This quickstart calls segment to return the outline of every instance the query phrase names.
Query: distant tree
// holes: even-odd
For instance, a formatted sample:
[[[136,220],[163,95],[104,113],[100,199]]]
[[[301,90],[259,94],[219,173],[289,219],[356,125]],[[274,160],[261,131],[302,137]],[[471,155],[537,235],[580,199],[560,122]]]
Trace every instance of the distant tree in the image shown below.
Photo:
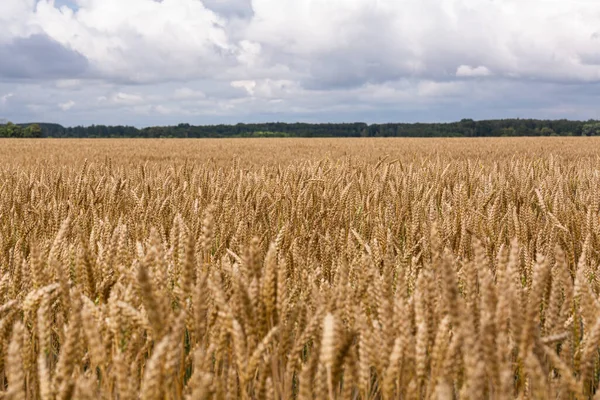
[[[15,131],[15,126],[13,123],[9,122],[5,125],[5,133],[4,137],[8,137],[9,138],[14,137]]]
[[[596,136],[600,135],[600,123],[596,122],[592,123],[588,123],[583,125],[582,131],[582,135],[585,136]]]
[[[31,126],[29,126],[22,129],[22,137],[25,138],[32,138]]]
[[[540,130],[540,134],[543,136],[555,136],[556,134],[554,130],[548,127],[544,127]]]
[[[459,123],[459,128],[462,132],[464,136],[475,136],[476,128],[476,122],[472,119],[462,119]]]
[[[0,124],[0,136],[5,137],[94,137],[138,138],[149,137],[175,137],[208,138],[243,137],[272,134],[293,137],[374,137],[379,136],[412,137],[473,137],[518,136],[577,135],[600,136],[600,121],[541,120],[525,119],[481,120],[464,119],[458,122],[444,123],[399,123],[377,124],[355,123],[323,123],[319,124],[301,123],[268,123],[224,125],[208,125],[196,126],[184,123],[173,126],[157,126],[140,129],[129,126],[109,126],[101,125],[66,127],[56,124],[30,124],[24,125]]]
[[[506,137],[510,137],[515,136],[515,128],[511,127],[507,127],[509,128],[503,128],[501,131],[501,136]]]
[[[30,131],[30,137],[37,138],[41,138],[42,136],[42,130],[39,124],[33,124],[28,127]]]

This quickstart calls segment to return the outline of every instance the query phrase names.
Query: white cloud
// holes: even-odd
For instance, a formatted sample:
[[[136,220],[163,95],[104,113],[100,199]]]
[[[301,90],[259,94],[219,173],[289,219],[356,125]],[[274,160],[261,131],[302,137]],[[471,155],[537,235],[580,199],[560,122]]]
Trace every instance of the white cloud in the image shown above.
[[[74,107],[76,103],[74,101],[70,100],[64,103],[61,103],[58,105],[61,110],[66,111],[67,111]]]
[[[259,79],[261,80],[244,80],[231,82],[231,86],[235,88],[239,88],[243,89],[251,96],[272,99],[283,97],[299,92],[301,90],[300,85],[296,82],[289,80]]]
[[[160,2],[152,0],[81,0],[77,13],[66,7],[58,9],[46,0],[38,2],[36,13],[31,17],[47,34],[62,44],[84,55],[99,73],[107,76],[142,82],[175,77],[195,76],[212,73],[221,66],[223,55],[229,53],[233,56],[233,48],[223,28],[224,20],[213,12],[205,8],[200,0],[164,0]]]
[[[182,87],[184,88],[179,88],[175,90],[173,94],[173,98],[177,100],[182,100],[199,99],[204,98],[207,96],[201,91],[192,89],[187,87]]]
[[[143,97],[141,95],[135,94],[126,93],[122,92],[119,92],[115,94],[109,99],[113,102],[117,104],[127,105],[131,105],[138,104],[144,101]]]
[[[12,93],[8,93],[0,97],[0,104],[1,104],[5,105],[12,96],[13,98],[14,94]]]
[[[238,61],[244,65],[250,67],[254,66],[259,63],[262,48],[260,43],[254,42],[247,40],[242,40],[239,44],[239,52],[237,56]]]
[[[256,86],[256,81],[252,80],[240,80],[236,81],[231,81],[231,86],[235,88],[239,88],[243,89],[250,95],[254,95]]]
[[[274,47],[303,61],[308,60],[313,64],[325,61],[322,70],[327,71],[330,66],[334,72],[343,74],[363,70],[384,75],[388,80],[402,76],[417,76],[439,79],[454,75],[460,65],[482,65],[501,76],[561,80],[597,81],[600,77],[600,67],[582,64],[577,55],[584,53],[600,53],[596,43],[590,37],[600,26],[600,3],[590,0],[567,2],[559,0],[498,1],[460,0],[382,0],[375,2],[368,0],[315,0],[311,1],[285,0],[254,0],[255,17],[248,28],[248,38]],[[368,68],[375,63],[379,68]]]
[[[457,68],[456,75],[458,77],[484,77],[492,75],[491,71],[487,67],[483,66],[473,67],[466,65],[462,65]]]
[[[2,29],[0,32],[0,44],[8,42],[15,37],[27,36],[41,31],[41,28],[30,22],[33,15],[36,0],[2,0],[0,3],[0,22]]]

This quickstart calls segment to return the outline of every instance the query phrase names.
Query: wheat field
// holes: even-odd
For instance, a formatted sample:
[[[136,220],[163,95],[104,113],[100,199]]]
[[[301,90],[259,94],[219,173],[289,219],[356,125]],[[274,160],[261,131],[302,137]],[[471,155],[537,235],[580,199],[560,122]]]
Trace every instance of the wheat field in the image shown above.
[[[0,398],[5,399],[509,399],[600,399],[600,270],[600,140],[593,138],[513,138],[507,139],[369,139],[129,140],[8,140],[0,142]]]

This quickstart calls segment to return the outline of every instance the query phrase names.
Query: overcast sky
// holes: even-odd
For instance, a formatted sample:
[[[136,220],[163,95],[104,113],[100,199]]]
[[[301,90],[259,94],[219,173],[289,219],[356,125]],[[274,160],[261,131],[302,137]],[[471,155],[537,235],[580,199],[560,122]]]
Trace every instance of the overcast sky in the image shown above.
[[[181,122],[197,124],[270,121],[339,122],[402,122],[521,117],[587,119],[600,116],[600,0],[55,0],[0,0],[0,117],[17,122],[42,121],[66,124],[129,124],[139,126],[175,124]]]

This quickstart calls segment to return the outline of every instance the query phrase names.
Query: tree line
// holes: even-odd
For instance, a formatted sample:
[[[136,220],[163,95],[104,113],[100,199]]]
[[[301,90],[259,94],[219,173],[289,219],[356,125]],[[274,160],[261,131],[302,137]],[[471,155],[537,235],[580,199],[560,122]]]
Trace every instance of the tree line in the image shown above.
[[[0,137],[45,137],[68,138],[210,138],[237,137],[486,137],[509,136],[593,136],[600,135],[600,121],[592,120],[585,121],[518,119],[484,120],[463,119],[459,122],[443,123],[397,123],[377,124],[355,123],[273,123],[222,125],[208,125],[196,126],[185,123],[174,126],[158,126],[139,129],[131,126],[113,126],[99,125],[66,127],[56,124],[41,123],[31,124],[17,124],[7,123],[0,126]]]
[[[43,137],[43,132],[39,124],[35,124],[17,125],[9,122],[4,124],[0,124],[0,137],[11,138],[36,138]]]

